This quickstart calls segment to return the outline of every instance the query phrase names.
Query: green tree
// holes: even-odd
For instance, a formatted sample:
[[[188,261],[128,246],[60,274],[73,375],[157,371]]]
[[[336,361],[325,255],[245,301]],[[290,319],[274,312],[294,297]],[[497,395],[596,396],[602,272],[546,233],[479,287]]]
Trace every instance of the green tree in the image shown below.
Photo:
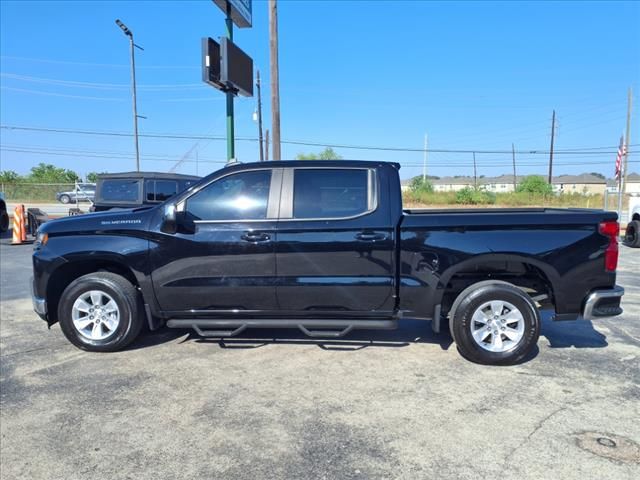
[[[20,178],[20,176],[17,172],[10,170],[3,170],[5,171],[0,171],[0,183],[15,183],[19,182]]]
[[[431,193],[434,191],[433,186],[429,179],[425,179],[421,176],[415,176],[411,181],[409,188],[412,193],[420,193],[422,192]]]
[[[101,175],[106,173],[108,172],[89,172],[86,176],[86,180],[87,182],[96,183],[99,175]]]
[[[544,177],[535,175],[531,175],[526,177],[516,188],[516,192],[521,192],[537,194],[544,195],[549,195],[553,193],[553,189],[552,185],[547,182]]]
[[[330,147],[326,147],[325,149],[318,153],[309,153],[307,154],[303,153],[299,153],[296,157],[297,160],[341,160],[343,157],[338,154]]]
[[[72,183],[81,179],[74,171],[62,168],[60,168],[50,164],[41,163],[37,166],[32,168],[30,173],[27,178],[30,182],[37,183]]]

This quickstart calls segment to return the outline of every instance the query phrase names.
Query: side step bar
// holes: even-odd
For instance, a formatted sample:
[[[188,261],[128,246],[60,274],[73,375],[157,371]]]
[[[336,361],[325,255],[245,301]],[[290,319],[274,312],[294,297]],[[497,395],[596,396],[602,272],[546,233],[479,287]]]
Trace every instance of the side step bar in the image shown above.
[[[355,329],[396,329],[398,325],[397,319],[383,320],[346,320],[324,319],[252,319],[248,320],[232,319],[171,319],[167,321],[167,328],[192,328],[202,337],[229,337],[236,336],[247,328],[298,328],[307,336],[317,338],[340,338]]]

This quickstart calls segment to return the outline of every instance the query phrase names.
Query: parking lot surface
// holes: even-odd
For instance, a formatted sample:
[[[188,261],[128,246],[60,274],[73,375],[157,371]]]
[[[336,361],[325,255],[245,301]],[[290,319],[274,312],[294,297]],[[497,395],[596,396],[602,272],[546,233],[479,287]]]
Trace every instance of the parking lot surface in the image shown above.
[[[513,368],[474,365],[461,358],[448,335],[433,335],[427,322],[405,320],[398,331],[382,332],[357,331],[340,341],[308,339],[295,330],[253,330],[231,340],[204,340],[185,331],[163,330],[145,335],[124,352],[105,354],[81,352],[66,341],[57,324],[50,329],[32,312],[28,283],[31,272],[31,246],[9,246],[5,238],[0,245],[1,262],[0,331],[0,478],[5,479],[115,479],[418,478],[467,479],[489,478],[538,479],[640,479],[640,251],[622,247],[618,281],[626,290],[623,316],[605,320],[554,323],[545,318],[536,356]]]

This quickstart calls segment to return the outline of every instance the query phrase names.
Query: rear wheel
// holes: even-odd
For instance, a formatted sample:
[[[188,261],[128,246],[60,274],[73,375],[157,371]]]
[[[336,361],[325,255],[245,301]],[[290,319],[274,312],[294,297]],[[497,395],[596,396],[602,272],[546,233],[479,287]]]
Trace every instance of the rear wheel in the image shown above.
[[[59,201],[64,204],[66,204],[70,203],[70,196],[65,194],[66,195],[62,195],[59,197]]]
[[[627,246],[636,248],[640,247],[640,220],[635,220],[628,223],[625,233],[624,242]]]
[[[144,323],[139,306],[139,301],[136,289],[129,281],[119,275],[108,272],[96,272],[78,278],[65,289],[59,302],[58,317],[63,332],[69,341],[79,348],[91,351],[115,351],[123,349],[137,337]]]
[[[451,327],[452,335],[461,354],[466,358],[477,363],[492,365],[509,365],[517,363],[527,356],[536,345],[539,337],[540,323],[539,313],[535,304],[525,292],[507,282],[482,285],[476,289],[470,289],[463,293],[453,317]]]

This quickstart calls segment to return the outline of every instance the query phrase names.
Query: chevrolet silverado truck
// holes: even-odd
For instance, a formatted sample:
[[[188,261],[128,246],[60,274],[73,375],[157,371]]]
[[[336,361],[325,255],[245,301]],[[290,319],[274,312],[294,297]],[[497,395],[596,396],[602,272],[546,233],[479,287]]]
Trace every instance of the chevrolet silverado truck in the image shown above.
[[[398,163],[345,161],[274,161],[266,163],[234,164],[213,173],[160,205],[52,220],[40,227],[33,253],[33,301],[35,310],[50,326],[58,321],[66,338],[79,348],[92,351],[116,351],[129,345],[146,325],[151,331],[161,327],[194,329],[201,336],[223,337],[236,335],[248,328],[296,327],[311,337],[340,337],[355,329],[394,329],[402,317],[430,321],[434,332],[449,330],[462,356],[482,364],[511,364],[524,360],[537,343],[541,326],[540,309],[553,310],[553,320],[591,319],[620,315],[623,289],[616,285],[619,227],[616,213],[601,210],[530,208],[523,209],[403,210]]]

